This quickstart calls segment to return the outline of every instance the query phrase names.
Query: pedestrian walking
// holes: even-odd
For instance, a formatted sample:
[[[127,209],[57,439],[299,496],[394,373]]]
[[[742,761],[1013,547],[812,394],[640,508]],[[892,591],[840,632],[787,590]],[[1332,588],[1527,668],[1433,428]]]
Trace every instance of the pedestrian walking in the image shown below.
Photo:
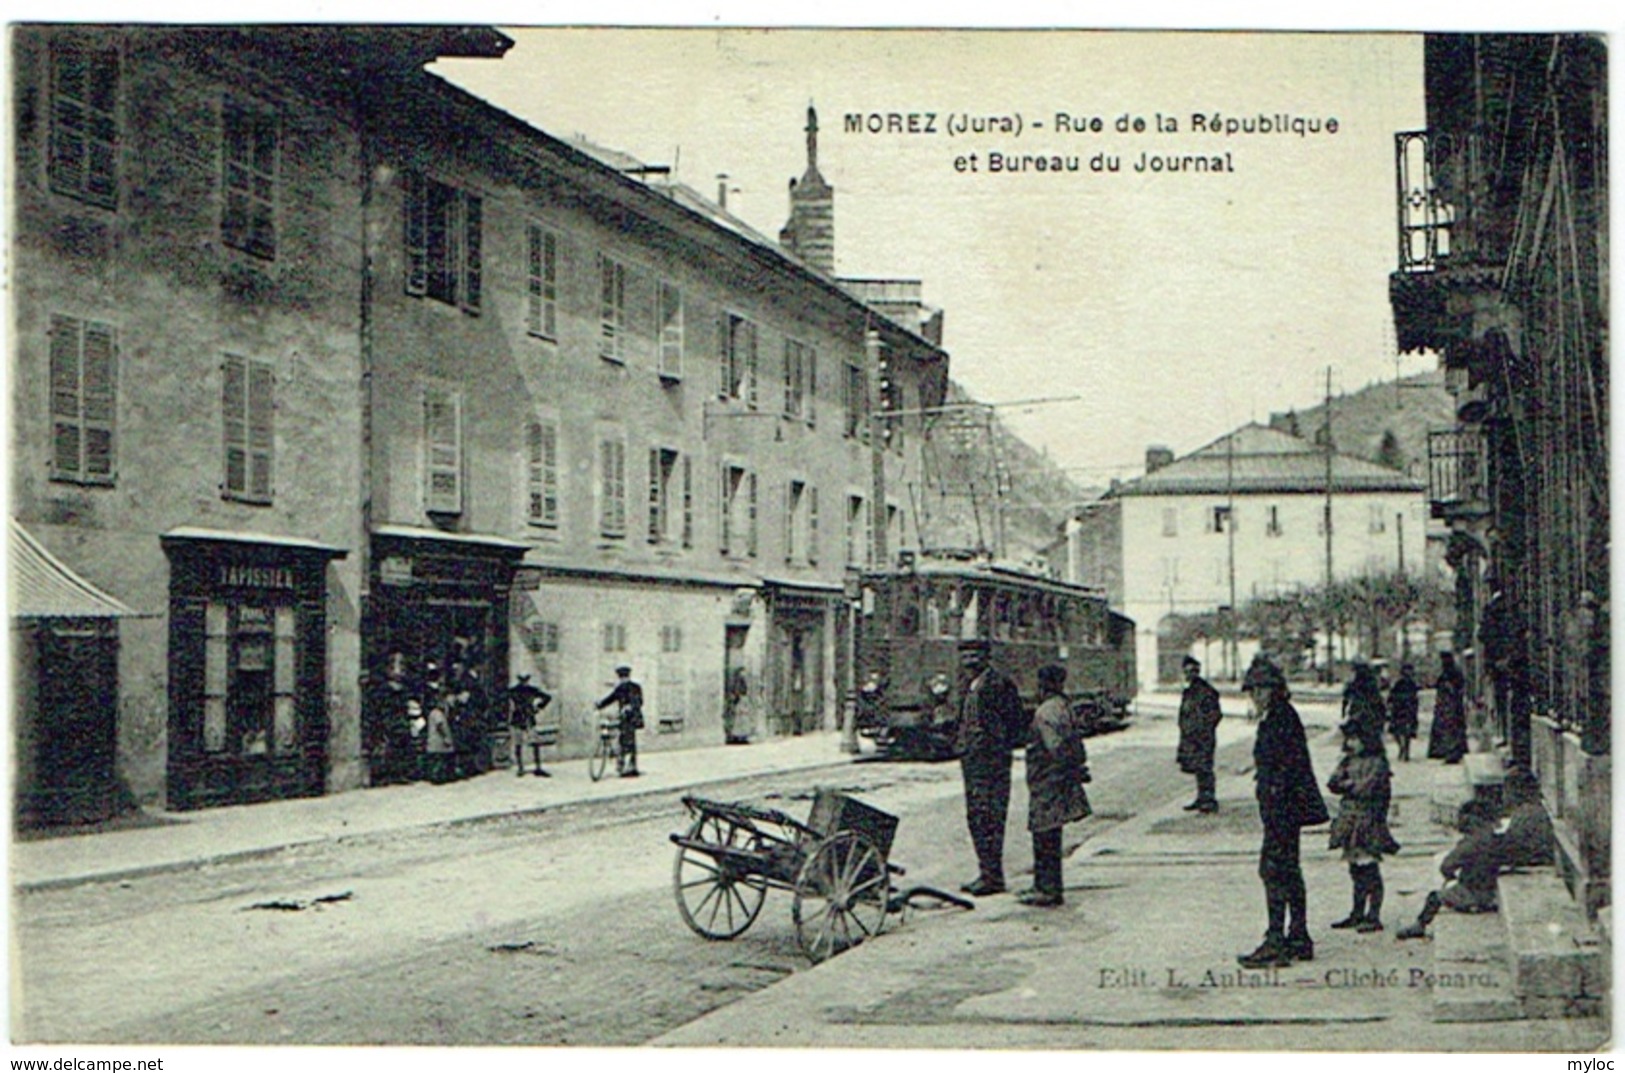
[[[541,762],[542,742],[537,724],[538,716],[551,702],[552,696],[530,682],[530,674],[520,674],[508,694],[509,721],[516,775],[522,777],[526,768],[524,752],[528,745],[532,753],[535,776],[549,777]]]
[[[632,668],[626,665],[616,667],[617,683],[613,690],[595,706],[598,711],[613,705],[618,706],[619,717],[620,773],[621,777],[636,777],[640,775],[637,764],[637,731],[644,727],[643,696],[641,686],[631,678]]]
[[[1301,828],[1325,823],[1329,817],[1316,780],[1301,719],[1292,704],[1283,673],[1270,662],[1259,668],[1249,695],[1261,718],[1254,744],[1255,789],[1263,828],[1259,873],[1266,892],[1267,929],[1261,946],[1237,960],[1246,968],[1284,967],[1295,961],[1312,961],[1315,949],[1307,925],[1307,895],[1301,865]]]
[[[1441,652],[1441,671],[1435,683],[1434,712],[1427,755],[1431,759],[1441,759],[1450,764],[1459,763],[1467,751],[1465,704],[1465,679],[1451,652]]]
[[[1061,852],[1063,825],[1089,816],[1091,809],[1084,784],[1089,781],[1087,754],[1081,730],[1064,692],[1067,670],[1059,665],[1046,665],[1038,670],[1039,701],[1026,745],[1025,768],[1029,797],[1028,828],[1032,835],[1034,862],[1034,887],[1017,895],[1019,902],[1042,909],[1064,905]]]
[[[1398,758],[1406,763],[1410,760],[1411,743],[1418,731],[1418,724],[1420,687],[1415,678],[1415,670],[1413,664],[1405,663],[1401,668],[1399,677],[1390,690],[1388,700],[1388,729],[1396,742]]]
[[[1215,771],[1216,730],[1222,716],[1218,691],[1200,675],[1201,665],[1194,657],[1186,656],[1181,664],[1187,684],[1182,694],[1178,718],[1179,736],[1176,760],[1182,772],[1196,776],[1196,797],[1184,810],[1210,813],[1218,811]]]
[[[1347,917],[1330,925],[1334,928],[1353,928],[1363,934],[1383,930],[1380,915],[1385,891],[1379,864],[1383,856],[1397,853],[1400,848],[1388,828],[1392,773],[1382,749],[1380,730],[1374,735],[1351,722],[1342,726],[1344,753],[1327,784],[1328,791],[1340,796],[1339,812],[1330,829],[1329,848],[1342,850],[1353,886],[1353,906]]]
[[[978,862],[978,877],[962,885],[963,890],[977,897],[1001,893],[1006,890],[1002,855],[1010,793],[1013,750],[1026,740],[1026,720],[1017,686],[1005,675],[990,665],[990,644],[984,639],[960,641],[962,684],[956,748],[961,760],[968,826]]]
[[[1383,726],[1386,720],[1386,707],[1376,669],[1365,659],[1356,657],[1352,665],[1352,676],[1344,691],[1342,702],[1342,721],[1358,728],[1358,732],[1369,740],[1374,738],[1380,747]]]

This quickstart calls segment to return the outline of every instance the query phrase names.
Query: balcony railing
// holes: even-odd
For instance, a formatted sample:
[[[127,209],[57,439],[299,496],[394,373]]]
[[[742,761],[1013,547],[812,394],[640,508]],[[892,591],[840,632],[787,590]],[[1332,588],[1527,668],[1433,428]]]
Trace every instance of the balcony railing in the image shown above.
[[[1403,272],[1427,272],[1437,270],[1441,260],[1449,256],[1451,227],[1455,220],[1454,208],[1442,198],[1439,188],[1440,159],[1453,143],[1447,138],[1435,138],[1425,131],[1412,131],[1395,134],[1398,207],[1399,269]]]
[[[1428,438],[1428,495],[1434,516],[1487,511],[1489,503],[1488,464],[1485,435],[1482,431],[1474,429],[1455,429],[1430,432]]]

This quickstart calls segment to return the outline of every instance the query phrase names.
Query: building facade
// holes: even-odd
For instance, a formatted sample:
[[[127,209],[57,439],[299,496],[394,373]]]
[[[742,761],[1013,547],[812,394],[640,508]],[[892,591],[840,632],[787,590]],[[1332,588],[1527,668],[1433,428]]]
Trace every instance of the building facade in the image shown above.
[[[919,468],[919,417],[886,412],[941,401],[948,361],[935,340],[876,311],[834,279],[676,186],[652,187],[558,141],[422,70],[437,56],[500,58],[511,41],[482,28],[240,30],[24,27],[15,34],[16,174],[13,516],[69,567],[149,618],[124,620],[118,658],[117,776],[139,800],[188,807],[353,788],[371,780],[380,734],[372,693],[391,661],[421,680],[432,663],[474,685],[486,726],[498,728],[504,689],[522,672],[553,692],[567,756],[594,742],[592,709],[624,662],[646,686],[654,747],[739,740],[829,726],[849,689],[850,575],[919,542],[903,490]]]
[[[1457,425],[1430,437],[1429,498],[1433,512],[1451,526],[1450,554],[1457,571],[1457,646],[1474,651],[1469,673],[1492,732],[1513,759],[1536,769],[1558,832],[1565,869],[1577,898],[1592,911],[1609,900],[1610,804],[1609,566],[1607,80],[1606,44],[1599,36],[1428,35],[1424,55],[1427,129],[1397,134],[1398,265],[1389,282],[1399,346],[1437,352],[1457,405]]]
[[[1168,619],[1244,605],[1249,600],[1321,586],[1329,574],[1338,579],[1364,574],[1422,571],[1425,564],[1425,517],[1421,483],[1393,470],[1323,449],[1280,431],[1251,424],[1180,459],[1160,447],[1148,450],[1146,475],[1119,485],[1068,520],[1065,561],[1069,581],[1105,587],[1110,604],[1136,622],[1136,652],[1140,689],[1178,680],[1178,661],[1187,651],[1168,647]],[[1232,651],[1207,667],[1219,679],[1240,676],[1235,660],[1246,652]],[[1328,543],[1325,526],[1329,506],[1333,539]]]

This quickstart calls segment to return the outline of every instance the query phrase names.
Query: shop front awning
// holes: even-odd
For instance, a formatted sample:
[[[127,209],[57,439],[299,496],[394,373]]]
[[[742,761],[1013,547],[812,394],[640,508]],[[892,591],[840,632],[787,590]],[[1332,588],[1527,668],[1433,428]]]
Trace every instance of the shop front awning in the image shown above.
[[[10,613],[16,619],[92,619],[154,617],[149,613],[138,612],[89,582],[48,551],[14,519],[9,519]]]

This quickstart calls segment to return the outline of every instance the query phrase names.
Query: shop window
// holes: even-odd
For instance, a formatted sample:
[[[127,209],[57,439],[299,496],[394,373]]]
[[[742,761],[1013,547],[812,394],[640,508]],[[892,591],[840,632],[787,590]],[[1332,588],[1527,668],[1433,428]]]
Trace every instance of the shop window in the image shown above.
[[[56,43],[51,47],[51,123],[48,156],[48,176],[53,191],[108,209],[117,208],[118,127],[116,114],[119,79],[119,59],[117,50],[89,48],[70,43]]]
[[[295,610],[289,606],[272,607],[211,602],[205,608],[205,670],[203,748],[207,754],[251,757],[296,755],[301,745],[294,700],[295,682]]]

